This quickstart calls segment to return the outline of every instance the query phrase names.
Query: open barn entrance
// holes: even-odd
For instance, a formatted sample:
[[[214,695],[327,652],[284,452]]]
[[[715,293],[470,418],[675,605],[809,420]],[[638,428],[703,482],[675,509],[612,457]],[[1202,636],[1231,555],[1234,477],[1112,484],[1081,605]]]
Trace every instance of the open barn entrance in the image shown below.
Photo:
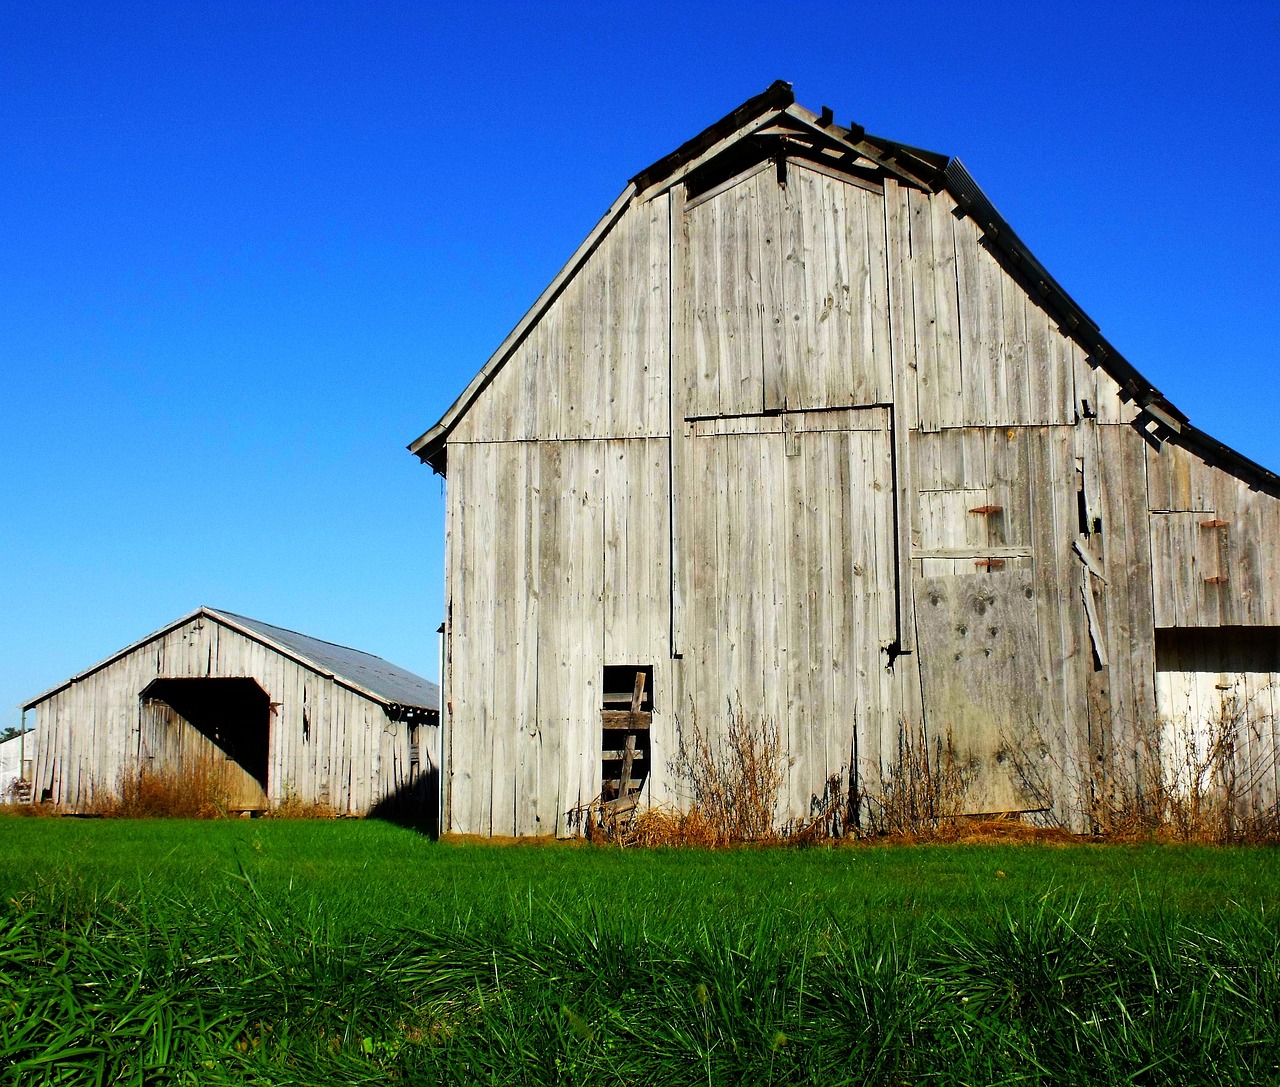
[[[252,678],[163,678],[153,681],[142,693],[141,758],[153,769],[180,772],[206,760],[223,763],[230,776],[231,806],[239,810],[260,810],[266,807],[271,708],[269,695]]]

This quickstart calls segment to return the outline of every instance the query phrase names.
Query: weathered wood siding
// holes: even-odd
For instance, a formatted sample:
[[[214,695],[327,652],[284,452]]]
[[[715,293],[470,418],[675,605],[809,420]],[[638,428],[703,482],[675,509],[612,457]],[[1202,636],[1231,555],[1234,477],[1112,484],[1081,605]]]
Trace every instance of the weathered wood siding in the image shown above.
[[[685,508],[688,512],[678,540],[688,614],[684,622],[677,711],[686,722],[716,733],[732,712],[774,722],[789,763],[778,815],[787,821],[804,818],[832,774],[848,774],[862,759],[878,765],[882,736],[896,720],[897,708],[884,650],[895,638],[892,468],[887,409],[870,409],[723,420],[697,426],[688,453],[689,478],[702,483]]]
[[[884,220],[881,195],[835,179],[798,164],[789,164],[783,186],[773,168],[762,169],[728,190],[687,206],[681,252],[686,293],[677,302],[687,329],[682,351],[676,357],[679,417],[714,416],[886,403],[891,400]]]
[[[1242,626],[1280,626],[1280,572],[1275,548],[1280,537],[1280,499],[1250,488],[1247,484],[1168,441],[1160,450],[1147,452],[1153,573],[1157,627]]]
[[[969,777],[970,811],[1049,809],[1078,823],[1093,769],[1101,764],[1138,779],[1157,719],[1156,626],[1280,625],[1280,593],[1273,574],[1280,505],[1169,443],[1157,454],[1133,424],[1140,410],[1041,304],[1042,290],[1009,265],[947,192],[839,176],[832,168],[770,160],[702,190],[680,184],[626,211],[448,436],[447,827],[497,834],[568,833],[565,815],[599,793],[600,673],[607,664],[653,665],[656,702],[647,800],[673,798],[668,765],[682,721],[717,727],[732,710],[779,725],[789,766],[778,818],[803,818],[829,776],[857,774],[865,787],[891,768],[902,728],[950,736]]]
[[[665,558],[669,549],[667,442],[655,439],[598,441],[474,443],[450,447],[447,564],[449,633],[443,726],[450,754],[444,784],[445,826],[462,832],[502,835],[568,833],[568,812],[593,800],[600,792],[602,679],[605,664],[654,665],[654,735],[671,734],[669,611],[670,581]],[[663,767],[670,753],[655,746],[654,768]]]
[[[267,803],[276,804],[290,795],[307,802],[326,803],[341,812],[362,813],[411,782],[408,725],[390,720],[380,704],[287,658],[274,649],[206,617],[182,625],[146,643],[45,699],[36,708],[35,800],[46,794],[56,803],[78,809],[92,802],[95,793],[114,791],[121,773],[135,770],[142,758],[165,759],[165,752],[143,747],[144,720],[154,726],[139,696],[158,678],[252,677],[268,694],[272,705],[268,751]],[[425,724],[421,726],[423,754],[431,749]]]

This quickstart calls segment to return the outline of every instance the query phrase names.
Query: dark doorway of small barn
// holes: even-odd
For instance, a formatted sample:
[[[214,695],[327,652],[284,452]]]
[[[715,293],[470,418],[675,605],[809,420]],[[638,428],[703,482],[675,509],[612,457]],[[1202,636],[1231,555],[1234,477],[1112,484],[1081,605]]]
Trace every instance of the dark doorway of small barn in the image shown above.
[[[142,692],[143,718],[140,754],[156,769],[179,769],[201,759],[224,760],[232,774],[232,807],[241,810],[259,810],[266,807],[271,710],[269,695],[251,677],[228,678],[157,678]]]

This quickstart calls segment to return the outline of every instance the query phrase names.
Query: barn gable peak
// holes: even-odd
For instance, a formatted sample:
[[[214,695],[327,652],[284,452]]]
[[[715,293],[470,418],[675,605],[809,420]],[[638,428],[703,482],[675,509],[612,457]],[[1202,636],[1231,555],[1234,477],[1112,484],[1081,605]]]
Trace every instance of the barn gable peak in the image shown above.
[[[992,253],[1064,335],[1080,346],[1090,365],[1107,373],[1119,388],[1119,396],[1139,410],[1139,423],[1159,442],[1171,438],[1209,462],[1271,493],[1280,494],[1280,477],[1199,430],[1103,336],[1099,328],[1034,255],[998,211],[958,159],[871,134],[857,123],[838,124],[833,110],[824,106],[818,114],[796,103],[791,83],[779,80],[635,175],[538,299],[435,425],[409,444],[408,450],[444,475],[449,435],[628,211],[682,186],[691,202],[729,187],[770,159],[780,163],[779,181],[785,180],[785,163],[796,162],[865,186],[890,180],[913,190],[947,194],[955,203],[955,214],[972,220],[981,231],[981,244]]]

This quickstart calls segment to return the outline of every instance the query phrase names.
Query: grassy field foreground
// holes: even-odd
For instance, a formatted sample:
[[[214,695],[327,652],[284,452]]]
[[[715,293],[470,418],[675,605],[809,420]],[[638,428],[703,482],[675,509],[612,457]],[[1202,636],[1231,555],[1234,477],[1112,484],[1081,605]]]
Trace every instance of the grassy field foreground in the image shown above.
[[[0,835],[0,1083],[263,1084],[415,1083],[716,1084],[1278,1083],[1280,1076],[1280,851],[1242,848],[977,846],[647,852],[550,845],[437,844],[378,822],[1,820]]]

